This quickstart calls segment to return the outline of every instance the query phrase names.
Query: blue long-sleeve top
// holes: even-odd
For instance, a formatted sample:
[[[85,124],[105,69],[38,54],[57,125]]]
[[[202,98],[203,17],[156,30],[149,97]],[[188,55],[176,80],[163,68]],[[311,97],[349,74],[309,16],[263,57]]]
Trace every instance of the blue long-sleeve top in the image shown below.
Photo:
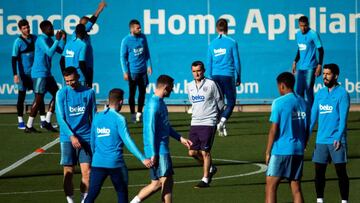
[[[85,77],[83,72],[80,67],[80,62],[82,61],[86,61],[86,48],[87,46],[85,42],[78,38],[73,36],[72,39],[69,39],[66,44],[64,48],[64,50],[62,54],[65,58],[65,67],[69,67],[71,66],[76,68],[79,75],[79,81],[83,82],[84,80],[85,82]]]
[[[228,36],[223,34],[221,34],[215,39],[211,42],[208,49],[207,58],[207,68],[210,79],[214,75],[229,76],[234,77],[236,82],[241,82],[241,66],[238,48],[237,42]]]
[[[56,105],[55,105],[57,121],[60,127],[60,142],[70,142],[70,136],[74,135],[82,142],[90,142],[91,125],[91,121],[94,117],[97,110],[94,90],[83,86],[79,86],[78,88],[74,89],[68,86],[65,86],[57,92],[56,99]]]
[[[39,36],[38,37],[35,43],[35,48],[34,61],[32,66],[31,73],[32,78],[36,78],[47,77],[51,76],[51,60],[55,52],[62,53],[65,44],[64,40],[55,40],[55,41],[50,37],[46,35],[43,34]]]
[[[84,39],[83,40],[86,44],[86,53],[85,60],[87,68],[89,68],[93,69],[94,61],[93,52],[93,48],[91,42],[91,38],[89,34],[87,34],[86,34]],[[95,23],[96,20],[96,18],[94,22],[88,21],[85,26],[86,30],[87,33],[90,32],[92,28]],[[76,35],[75,32],[74,35]]]
[[[127,148],[135,157],[141,161],[145,160],[144,156],[139,150],[136,146],[129,133],[125,117],[111,108],[108,108],[103,111],[96,114],[94,119],[92,123],[91,136],[91,147],[93,155],[92,164],[93,167],[116,168],[124,166],[125,164],[123,157],[123,149],[124,143]]]
[[[148,101],[145,106],[143,118],[143,141],[144,145],[145,157],[150,158],[157,155],[169,154],[169,135],[179,141],[181,136],[172,128],[169,122],[168,117],[168,113],[166,105],[163,99],[155,95],[153,95]]]
[[[32,35],[28,38],[24,38],[20,36],[14,41],[12,53],[12,57],[16,57],[17,59],[17,67],[19,75],[25,75],[23,74],[30,75],[31,73],[31,68],[33,64],[34,60],[35,43],[38,36]]]
[[[341,143],[346,143],[347,118],[350,106],[350,99],[349,95],[346,91],[342,86],[338,85],[329,92],[329,89],[326,87],[322,88],[316,95],[314,101],[311,112],[311,118],[310,133],[312,131],[317,121],[318,121],[318,129],[316,139],[316,143],[321,144],[332,144],[336,141],[341,141]]]
[[[146,73],[147,67],[151,66],[151,63],[150,54],[146,37],[143,33],[138,36],[133,35],[129,34],[122,40],[121,47],[120,55],[121,59],[121,65],[123,73]]]

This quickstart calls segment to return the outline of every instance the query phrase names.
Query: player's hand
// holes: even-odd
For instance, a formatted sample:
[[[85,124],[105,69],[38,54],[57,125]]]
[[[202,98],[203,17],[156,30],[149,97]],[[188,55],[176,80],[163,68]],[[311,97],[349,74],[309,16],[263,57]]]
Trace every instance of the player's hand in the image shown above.
[[[317,77],[320,76],[322,68],[322,65],[320,64],[318,64],[315,71],[314,75]]]
[[[154,156],[150,158],[152,159],[150,159],[152,163],[152,166],[157,166],[158,164],[158,158],[160,158],[156,155]]]
[[[61,30],[62,36],[62,40],[64,40],[65,41],[67,36],[66,32],[63,30]]]
[[[341,146],[341,142],[336,140],[335,140],[333,144],[333,145],[335,149],[335,151],[339,150]]]
[[[191,148],[189,147],[191,147],[193,143],[189,140],[185,138],[181,137],[180,138],[180,142],[189,149]]]
[[[102,11],[107,5],[105,1],[103,0],[99,3],[98,7],[98,11],[101,12],[102,12]]]
[[[17,84],[19,83],[19,79],[18,75],[14,75],[14,83]]]
[[[265,160],[265,164],[268,165],[269,163],[270,158],[270,154],[268,153],[266,153]]]
[[[128,81],[129,79],[129,74],[128,73],[124,73],[124,75],[123,76],[125,81]]]
[[[295,74],[296,72],[296,64],[297,63],[293,62],[292,67],[292,73]]]
[[[145,166],[145,167],[149,168],[153,166],[152,161],[149,159],[145,159],[143,162],[143,163]]]
[[[70,137],[72,145],[75,149],[80,149],[81,147],[81,145],[78,139],[78,138],[73,135]]]
[[[60,40],[62,36],[62,32],[61,31],[57,31],[55,36],[56,38],[56,40]]]
[[[148,75],[152,75],[152,67],[150,65],[147,70]]]

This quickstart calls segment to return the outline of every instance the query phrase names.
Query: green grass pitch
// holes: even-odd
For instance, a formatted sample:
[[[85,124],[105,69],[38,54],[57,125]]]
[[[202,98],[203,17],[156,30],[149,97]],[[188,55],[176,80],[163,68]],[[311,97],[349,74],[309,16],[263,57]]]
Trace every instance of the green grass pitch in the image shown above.
[[[187,150],[173,139],[170,144],[171,155],[176,156],[173,160],[175,174],[174,179],[176,183],[174,187],[174,202],[204,202],[208,203],[229,202],[264,202],[265,174],[261,173],[243,176],[247,174],[259,170],[259,166],[252,163],[264,163],[264,155],[269,125],[268,119],[269,113],[234,113],[227,126],[229,137],[216,137],[212,152],[214,162],[218,167],[218,172],[215,177],[220,178],[213,181],[210,188],[202,189],[194,189],[193,187],[202,176],[202,169],[194,160],[187,158]],[[62,191],[62,169],[59,163],[59,143],[42,154],[32,159],[6,174],[0,177],[0,202],[65,202],[64,195]],[[3,169],[32,152],[36,149],[56,139],[57,135],[43,131],[41,134],[25,134],[16,128],[16,114],[0,114],[0,170]],[[350,202],[360,202],[360,153],[360,113],[350,113],[348,121],[348,173],[350,180]],[[149,182],[149,172],[132,156],[126,156],[125,160],[129,171],[129,198],[132,199],[137,192],[141,189],[141,185]],[[302,184],[303,191],[306,202],[314,202],[316,198],[314,184],[314,170],[311,157],[314,146],[314,133],[305,155],[305,163]],[[327,169],[327,179],[325,197],[325,202],[340,202],[340,198],[335,171],[332,165]],[[170,113],[170,122],[183,136],[187,137],[191,116],[184,113]],[[108,178],[96,202],[116,202],[116,194]],[[278,202],[292,202],[291,193],[287,183],[283,182],[279,187],[278,194]],[[130,131],[138,146],[142,151],[142,129],[141,124],[129,124]],[[78,169],[74,179],[76,191],[74,196],[79,203],[79,185],[80,177]],[[144,202],[160,202],[160,196],[158,192]],[[35,127],[39,128],[37,120]],[[251,163],[238,162],[247,161]],[[230,161],[220,160],[225,159]]]

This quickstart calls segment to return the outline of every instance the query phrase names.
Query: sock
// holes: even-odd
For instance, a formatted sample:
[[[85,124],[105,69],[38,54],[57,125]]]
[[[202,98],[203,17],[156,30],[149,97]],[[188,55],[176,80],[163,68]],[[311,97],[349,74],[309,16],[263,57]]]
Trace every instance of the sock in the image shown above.
[[[209,178],[203,177],[201,180],[206,183],[210,182],[209,181]]]
[[[348,203],[348,201],[346,200],[342,200],[341,203]]]
[[[220,123],[223,125],[226,121],[227,119],[224,117],[223,116],[220,120]]]
[[[136,115],[136,117],[141,117],[142,113],[141,112],[137,112]]]
[[[74,203],[73,196],[66,196],[66,199],[68,203]]]
[[[28,119],[27,126],[28,128],[32,128],[33,126],[34,117],[29,117]]]
[[[47,112],[46,117],[46,122],[51,123],[51,120],[52,112]]]
[[[86,198],[88,194],[89,193],[81,193],[81,203],[84,203]]]
[[[20,123],[24,122],[23,117],[19,116],[18,117],[18,123]]]
[[[319,203],[323,203],[323,198],[317,198],[317,201],[315,202]]]
[[[211,174],[214,170],[214,169],[213,165],[211,165],[209,171]]]
[[[40,120],[42,121],[46,121],[46,119],[45,115],[40,115]]]
[[[140,203],[141,201],[139,197],[137,196],[136,195],[130,203]]]

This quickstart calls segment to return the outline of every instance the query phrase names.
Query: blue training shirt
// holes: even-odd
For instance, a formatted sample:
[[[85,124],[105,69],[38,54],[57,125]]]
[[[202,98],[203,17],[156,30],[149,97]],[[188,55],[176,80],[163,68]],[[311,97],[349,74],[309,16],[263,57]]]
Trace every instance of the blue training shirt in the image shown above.
[[[331,91],[326,87],[323,88],[315,95],[315,99],[312,107],[311,116],[311,131],[318,120],[318,127],[316,139],[316,143],[321,144],[333,144],[335,140],[337,141],[341,141],[341,143],[346,143],[347,118],[348,116],[350,105],[350,99],[349,95],[346,91],[342,86],[338,85]]]
[[[32,78],[40,78],[47,77],[51,76],[51,60],[55,52],[62,53],[62,51],[64,47],[64,41],[62,40],[54,40],[46,35],[42,34],[37,39],[35,45],[34,63],[31,69],[31,74]]]
[[[240,59],[239,55],[237,42],[228,36],[223,34],[222,34],[212,41],[209,46],[207,56],[207,68],[210,79],[214,75],[230,76],[235,78],[236,83],[241,81],[241,68]]]
[[[272,110],[270,118],[270,122],[278,124],[278,132],[276,136],[272,147],[271,154],[274,155],[303,155],[304,153],[305,142],[308,135],[309,121],[310,111],[303,98],[297,96],[293,93],[289,93],[274,100],[272,104]]]
[[[306,33],[304,34],[300,31],[302,30],[297,30],[296,37],[298,48],[300,55],[300,59],[298,63],[297,64],[298,69],[301,70],[307,70],[315,68],[318,64],[318,62],[316,56],[316,50],[321,47],[322,47],[322,43],[319,36],[317,32],[311,29]]]
[[[78,89],[73,89],[69,86],[65,86],[57,92],[56,99],[56,106],[55,104],[57,121],[60,127],[60,142],[70,142],[70,136],[73,135],[77,137],[81,142],[90,142],[91,124],[91,119],[93,119],[96,112],[96,103],[94,90],[81,85]]]
[[[76,68],[80,76],[79,81],[84,82],[85,80],[84,74],[80,68],[80,61],[85,61],[86,53],[86,43],[80,39],[75,36],[76,37],[73,36],[66,44],[62,55],[65,57],[65,67],[67,67],[72,66]]]
[[[31,68],[33,64],[34,58],[34,50],[31,51],[29,48],[30,44],[34,43],[35,44],[37,37],[38,36],[32,35],[28,38],[23,38],[23,39],[19,37],[14,41],[12,52],[12,56],[14,57],[18,57],[18,74],[21,75],[25,74],[30,76],[31,72]]]
[[[146,158],[150,158],[157,155],[169,154],[169,135],[179,141],[181,136],[172,128],[169,122],[168,117],[168,113],[166,105],[163,99],[155,95],[153,95],[147,102],[145,106],[143,117],[143,137],[145,156]]]
[[[123,157],[123,149],[124,143],[127,148],[135,157],[141,161],[145,160],[144,156],[139,150],[136,146],[129,133],[125,117],[113,109],[112,108],[108,108],[103,111],[96,114],[94,119],[92,123],[91,136],[91,147],[93,155],[92,164],[93,167],[114,168],[123,167],[125,164]]]
[[[149,50],[147,42],[146,37],[143,33],[138,36],[133,35],[129,34],[122,40],[121,47],[121,51],[120,55],[121,59],[121,65],[123,73],[146,73],[147,69],[147,67],[151,66],[151,62]]]

